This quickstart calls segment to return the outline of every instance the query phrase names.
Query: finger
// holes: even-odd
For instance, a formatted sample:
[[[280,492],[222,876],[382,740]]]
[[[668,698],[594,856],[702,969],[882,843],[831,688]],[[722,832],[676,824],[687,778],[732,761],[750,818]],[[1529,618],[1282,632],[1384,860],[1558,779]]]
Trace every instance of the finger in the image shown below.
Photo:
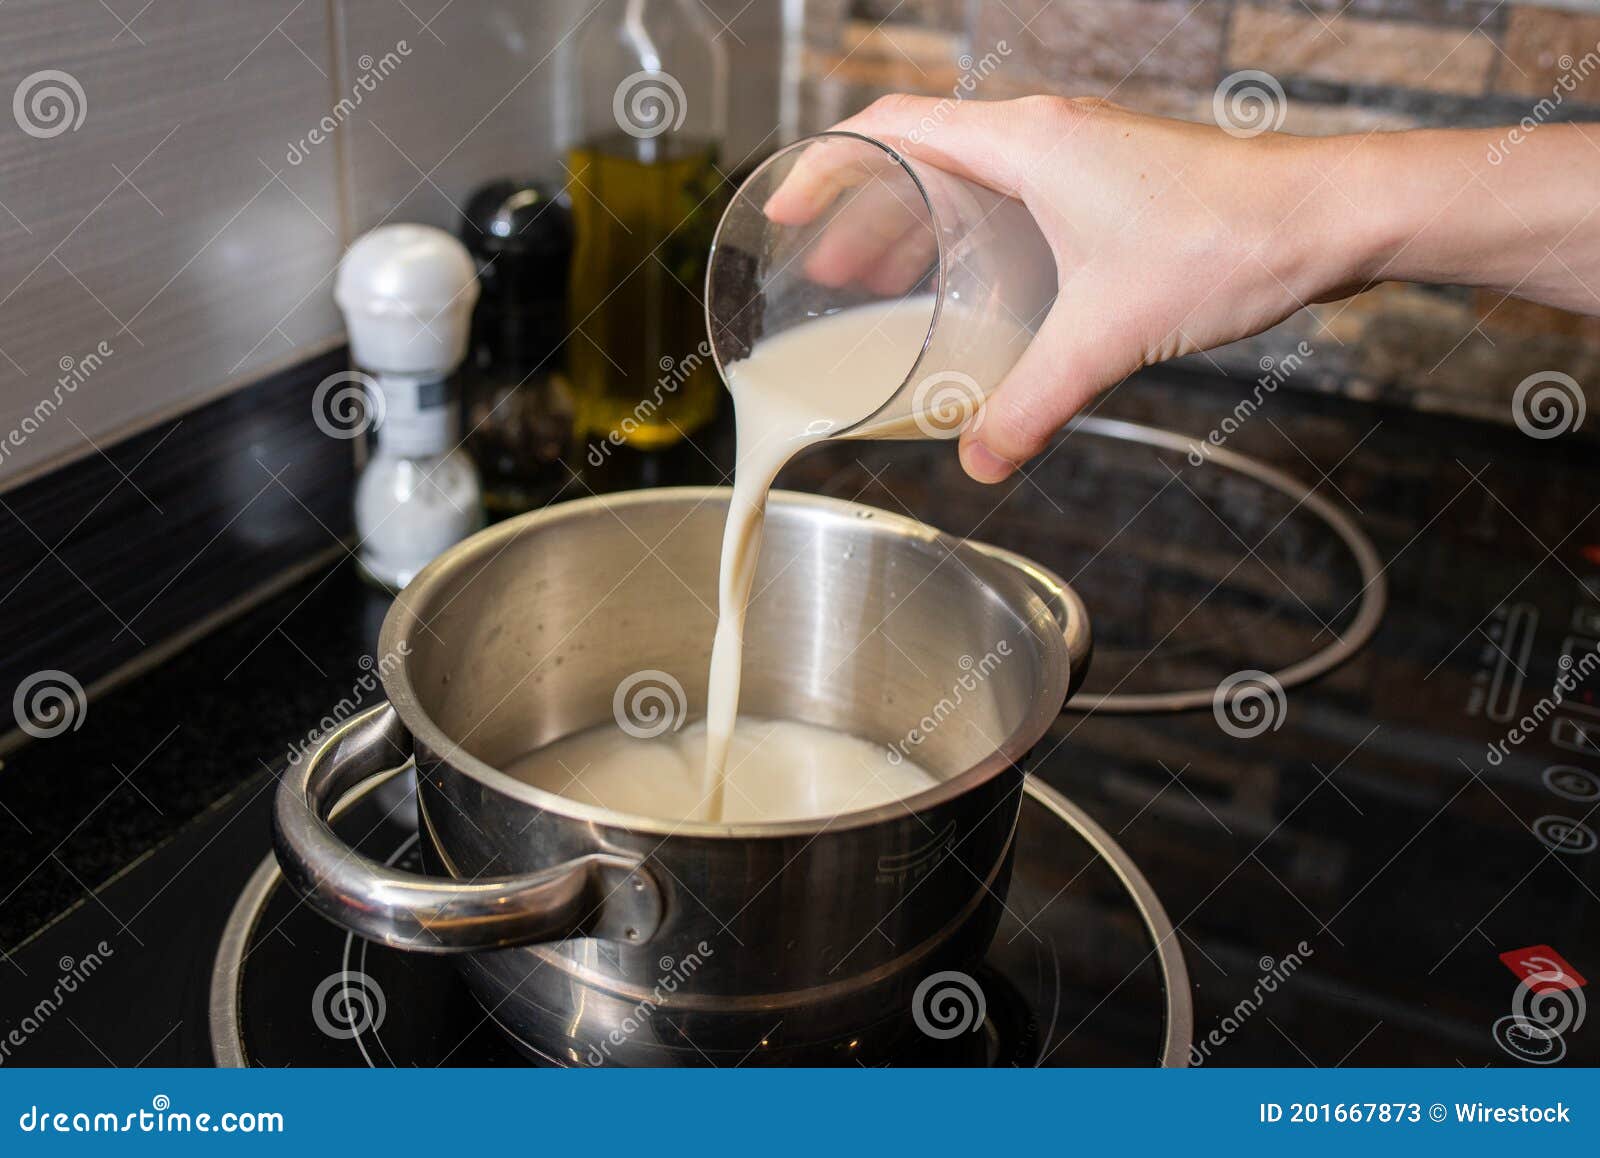
[[[1100,329],[1087,324],[1077,311],[1058,301],[1028,347],[961,437],[960,456],[965,471],[978,482],[997,483],[1010,476],[1020,464],[1042,451],[1055,433],[1095,395],[1122,380],[1137,367],[1116,351],[1123,348],[1108,340]]]
[[[794,226],[807,224],[827,209],[844,190],[858,186],[894,167],[896,163],[879,149],[852,137],[826,137],[812,143],[798,153],[789,172],[763,205],[763,214],[776,224]]]
[[[880,296],[902,295],[910,291],[927,277],[937,257],[938,247],[933,234],[927,229],[916,227],[908,230],[883,257],[877,267],[870,271],[864,282],[867,291]]]
[[[881,98],[835,127],[836,131],[853,132],[881,141],[909,157],[916,158],[1010,196],[1021,196],[1023,167],[1031,157],[1014,156],[1015,129],[1023,122],[1018,101],[948,100],[898,94]]]
[[[870,286],[880,280],[891,280],[890,270],[898,277],[900,267],[920,255],[922,268],[926,268],[938,250],[931,223],[907,206],[903,195],[876,182],[856,191],[848,202],[835,212],[811,243],[804,266],[807,276],[823,285],[842,286],[854,281]]]
[[[1015,102],[952,101],[899,95],[881,98],[861,112],[839,123],[830,131],[854,133],[877,140],[900,152],[1010,195],[1019,195],[1021,177],[1020,160],[1007,155],[1004,130],[1016,124]],[[821,140],[805,150],[763,207],[768,218],[782,225],[805,224],[825,209],[844,189],[863,182],[884,164],[894,162],[875,149],[846,137]]]

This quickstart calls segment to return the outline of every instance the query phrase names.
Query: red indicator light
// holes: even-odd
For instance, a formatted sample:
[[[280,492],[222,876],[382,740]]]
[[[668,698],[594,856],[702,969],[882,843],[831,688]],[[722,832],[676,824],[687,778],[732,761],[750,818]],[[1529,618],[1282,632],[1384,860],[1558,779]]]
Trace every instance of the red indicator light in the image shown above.
[[[1586,980],[1549,945],[1535,945],[1500,954],[1499,959],[1535,993],[1552,990],[1581,988],[1587,984]]]

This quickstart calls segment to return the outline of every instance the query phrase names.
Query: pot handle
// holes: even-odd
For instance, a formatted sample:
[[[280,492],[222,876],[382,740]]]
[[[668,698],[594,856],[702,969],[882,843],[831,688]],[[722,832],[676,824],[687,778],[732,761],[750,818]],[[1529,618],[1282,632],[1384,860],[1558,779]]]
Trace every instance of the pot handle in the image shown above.
[[[1093,649],[1091,629],[1087,610],[1081,599],[1065,580],[1052,571],[1017,553],[987,544],[971,541],[970,545],[986,555],[1018,572],[1042,599],[1056,620],[1067,646],[1069,665],[1069,684],[1065,700],[1070,700],[1079,688],[1087,672]]]
[[[580,936],[605,938],[629,944],[645,944],[660,924],[663,903],[658,886],[639,861],[615,855],[589,854],[537,872],[467,881],[436,878],[390,868],[352,850],[327,823],[343,797],[362,783],[403,770],[412,753],[411,737],[387,702],[356,715],[327,735],[313,751],[287,766],[277,790],[274,808],[274,845],[285,880],[320,914],[366,938],[403,949],[434,953],[472,952]]]

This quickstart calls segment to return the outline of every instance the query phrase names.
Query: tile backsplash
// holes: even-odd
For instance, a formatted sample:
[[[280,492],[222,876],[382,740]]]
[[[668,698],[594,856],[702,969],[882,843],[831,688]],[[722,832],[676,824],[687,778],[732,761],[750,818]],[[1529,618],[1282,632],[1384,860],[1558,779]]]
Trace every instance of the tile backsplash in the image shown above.
[[[579,5],[503,2],[446,4],[441,0],[412,4],[413,18],[391,0],[347,0],[339,5],[338,52],[342,81],[337,95],[359,103],[342,121],[340,139],[348,157],[347,216],[352,236],[385,221],[421,221],[452,229],[464,193],[486,175],[553,172],[558,164],[554,145],[561,125],[562,54]]]
[[[508,172],[561,177],[555,149],[575,36],[597,10],[588,0],[254,0],[11,0],[0,7],[0,95],[12,94],[12,116],[0,123],[0,492],[292,363],[338,346],[343,334],[331,298],[332,275],[342,250],[356,234],[383,221],[424,221],[452,228],[458,206],[479,182]],[[728,153],[731,161],[776,143],[782,7],[777,0],[711,0],[704,9],[735,60]]]
[[[127,23],[99,4],[16,0],[0,9],[0,93],[13,97],[0,127],[0,487],[9,487],[44,466],[82,455],[326,342],[336,333],[330,302],[303,299],[338,255],[336,158],[330,152],[290,171],[276,143],[298,136],[323,113],[331,64],[322,5],[265,4],[255,0],[173,0],[143,10],[124,4]]]

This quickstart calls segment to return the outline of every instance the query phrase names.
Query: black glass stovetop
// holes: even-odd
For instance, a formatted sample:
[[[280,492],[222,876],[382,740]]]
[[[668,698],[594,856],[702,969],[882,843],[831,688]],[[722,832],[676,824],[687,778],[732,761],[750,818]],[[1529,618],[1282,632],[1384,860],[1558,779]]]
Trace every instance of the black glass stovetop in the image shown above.
[[[1600,1024],[1586,1018],[1589,981],[1600,973],[1600,664],[1586,658],[1600,648],[1600,515],[1593,442],[1531,439],[1514,429],[1280,390],[1226,445],[1295,475],[1365,529],[1383,558],[1390,599],[1376,636],[1342,667],[1287,692],[1265,727],[1227,725],[1209,707],[1170,715],[1064,712],[1045,741],[1037,776],[1092,818],[1143,872],[1175,928],[1193,1010],[1194,1065],[1600,1065]],[[867,502],[1026,553],[1071,580],[1089,607],[1098,645],[1087,691],[1148,694],[1212,685],[1245,670],[1275,671],[1336,640],[1360,607],[1361,581],[1351,553],[1303,504],[1208,462],[1075,432],[1024,477],[993,491],[964,480],[948,447],[917,444],[827,445],[791,467],[781,483]],[[273,782],[253,753],[241,753],[241,785],[162,847],[142,856],[0,962],[0,1033],[21,1026],[6,1064],[212,1064],[211,976],[224,924],[269,846],[266,805]],[[1169,1010],[1149,932],[1111,869],[1036,802],[1025,814],[1014,909],[978,979],[989,1003],[984,1028],[952,1047],[930,1043],[914,1062],[1148,1064],[1158,1059]],[[266,1064],[522,1064],[442,963],[369,949],[273,896],[243,971],[238,1003],[248,1059]],[[1203,436],[1236,402],[1241,387],[1178,375],[1136,381],[1112,394],[1101,413]],[[318,989],[346,972],[376,979],[387,1005],[378,1033],[331,1037],[317,1024]],[[404,856],[407,831],[378,831],[379,854]],[[350,616],[362,615],[359,588],[343,577]],[[93,975],[55,992],[92,959]],[[348,1012],[360,997],[335,980]]]

